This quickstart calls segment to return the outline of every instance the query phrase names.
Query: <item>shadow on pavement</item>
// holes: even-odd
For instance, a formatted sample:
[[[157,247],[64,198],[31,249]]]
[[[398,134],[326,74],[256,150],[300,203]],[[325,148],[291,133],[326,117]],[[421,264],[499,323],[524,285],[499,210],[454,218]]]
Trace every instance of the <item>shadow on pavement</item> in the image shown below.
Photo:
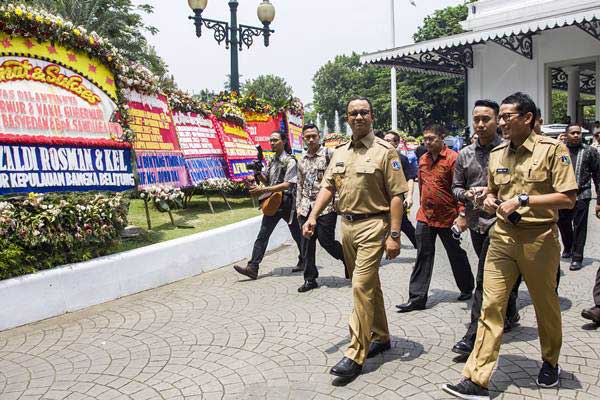
[[[538,373],[541,366],[541,361],[535,360],[519,355],[500,355],[497,369],[492,377],[490,387],[490,395],[492,399],[500,397],[512,386],[522,389],[539,389],[545,398],[546,395],[558,398],[557,389],[555,388],[546,389],[538,387],[536,382]],[[558,392],[571,389],[581,389],[582,385],[578,378],[572,373],[568,371],[561,371],[560,378],[560,385]]]

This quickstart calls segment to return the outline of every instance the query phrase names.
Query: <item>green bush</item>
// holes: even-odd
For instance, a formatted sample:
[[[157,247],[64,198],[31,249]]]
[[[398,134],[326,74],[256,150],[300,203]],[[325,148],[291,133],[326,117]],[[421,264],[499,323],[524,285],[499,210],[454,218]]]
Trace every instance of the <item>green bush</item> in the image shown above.
[[[0,279],[5,279],[74,262],[84,261],[107,254],[111,248],[119,242],[121,231],[127,223],[128,200],[120,194],[78,193],[41,195],[31,194],[26,197],[7,198],[0,201],[0,273]]]

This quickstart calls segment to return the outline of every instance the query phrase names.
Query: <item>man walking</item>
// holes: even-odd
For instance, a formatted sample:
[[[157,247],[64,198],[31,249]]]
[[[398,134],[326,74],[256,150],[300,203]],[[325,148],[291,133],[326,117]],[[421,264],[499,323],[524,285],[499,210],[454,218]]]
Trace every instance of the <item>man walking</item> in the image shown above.
[[[260,174],[260,179],[266,186],[259,186],[255,183],[250,189],[250,195],[257,196],[267,193],[283,192],[283,199],[279,208],[273,216],[263,215],[260,230],[254,245],[252,255],[246,266],[235,265],[234,268],[237,272],[254,280],[258,277],[259,266],[265,254],[270,236],[278,223],[282,219],[286,222],[299,251],[298,263],[296,267],[297,272],[303,269],[303,262],[301,248],[301,231],[295,213],[294,193],[297,180],[297,167],[295,159],[285,151],[286,145],[286,134],[276,131],[271,134],[269,141],[275,155],[269,164],[265,174]]]
[[[465,214],[460,214],[454,223],[462,231],[469,229],[472,243],[475,251],[479,258],[475,292],[471,309],[471,320],[466,335],[451,348],[453,352],[467,356],[471,353],[475,340],[478,320],[480,315],[483,293],[484,264],[489,243],[488,231],[495,222],[495,214],[487,214],[480,206],[479,200],[484,198],[487,187],[489,158],[492,149],[501,144],[502,140],[497,133],[497,119],[499,108],[498,103],[488,100],[477,100],[475,104],[472,117],[474,135],[478,137],[477,141],[463,149],[459,154],[455,166],[452,188],[453,193],[456,199],[465,204]],[[511,330],[520,318],[517,309],[516,303],[518,292],[518,285],[515,286],[509,298],[505,331]]]
[[[366,359],[391,348],[389,332],[379,274],[379,269],[384,249],[388,259],[394,259],[400,253],[400,231],[403,209],[403,195],[408,190],[397,153],[391,145],[375,136],[372,129],[373,111],[370,101],[365,98],[354,98],[347,104],[347,118],[352,131],[351,141],[336,148],[324,178],[313,209],[303,227],[303,235],[308,238],[314,234],[318,217],[337,193],[338,199],[338,210],[342,218],[341,234],[344,257],[351,275],[354,307],[350,321],[350,345],[341,361],[330,370],[332,374],[350,381],[358,376]]]
[[[320,186],[331,157],[330,150],[320,145],[320,134],[318,128],[312,124],[303,126],[303,138],[307,151],[301,159],[298,166],[298,180],[296,202],[300,227],[306,222],[319,192]],[[343,254],[342,245],[335,238],[335,232],[337,217],[332,201],[325,208],[317,218],[316,233],[310,239],[302,238],[302,254],[304,261],[304,284],[298,288],[298,292],[306,292],[318,287],[317,281],[318,273],[315,261],[316,245],[317,238],[323,248],[334,258],[343,262]]]
[[[431,125],[424,130],[423,139],[428,152],[419,159],[419,170],[418,175],[420,194],[420,208],[417,214],[416,238],[417,244],[417,259],[410,278],[408,302],[396,306],[401,313],[425,309],[434,266],[435,248],[436,237],[439,235],[448,256],[456,283],[461,293],[457,300],[463,301],[471,298],[474,287],[474,279],[466,252],[462,249],[458,240],[454,239],[451,228],[458,215],[464,212],[464,206],[455,199],[451,190],[454,166],[457,158],[457,153],[447,148],[444,142],[445,130],[440,125]]]
[[[543,363],[536,383],[542,387],[555,387],[559,382],[558,360],[562,341],[562,331],[559,299],[556,290],[556,274],[560,256],[560,248],[556,223],[558,219],[557,210],[572,207],[575,202],[577,187],[568,151],[560,141],[533,133],[536,114],[536,105],[530,97],[522,93],[516,93],[503,100],[498,118],[500,127],[510,140],[495,148],[490,155],[488,178],[488,193],[483,205],[489,213],[497,213],[498,218],[490,233],[490,243],[485,263],[483,304],[474,347],[463,371],[464,379],[456,385],[444,385],[443,389],[456,397],[473,400],[489,400],[488,384],[499,353],[508,296],[521,273],[526,283],[535,309],[542,352]]]
[[[400,159],[405,178],[408,185],[408,191],[404,201],[404,210],[401,227],[401,231],[406,235],[415,249],[417,247],[415,233],[415,229],[409,219],[409,211],[412,206],[413,202],[414,181],[416,177],[416,173],[410,164],[408,157],[404,155],[398,150],[397,152]],[[391,144],[396,149],[397,149],[400,142],[399,134],[393,131],[389,131],[384,135],[384,140]]]
[[[558,226],[560,230],[563,246],[562,258],[571,258],[570,270],[575,271],[581,269],[586,241],[589,207],[592,196],[591,181],[593,181],[598,194],[600,186],[600,157],[596,149],[582,143],[582,127],[577,124],[571,124],[566,131],[566,141],[572,163],[579,188],[574,209],[564,209],[559,211]],[[596,213],[600,210],[600,198],[597,198],[597,202],[595,207]]]

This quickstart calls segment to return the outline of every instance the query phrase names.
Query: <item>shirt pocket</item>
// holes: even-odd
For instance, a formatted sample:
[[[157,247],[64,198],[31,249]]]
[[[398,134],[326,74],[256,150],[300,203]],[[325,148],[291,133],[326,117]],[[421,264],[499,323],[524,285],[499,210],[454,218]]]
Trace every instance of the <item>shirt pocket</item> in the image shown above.
[[[375,166],[369,165],[356,165],[357,182],[357,186],[363,188],[368,188],[370,183],[370,182],[374,182],[374,178],[376,170]]]
[[[527,176],[524,177],[527,193],[532,194],[539,194],[548,193],[549,185],[548,181],[549,177],[549,173],[546,169],[538,168],[533,168],[528,171]]]
[[[494,175],[494,184],[498,186],[509,185],[512,179],[512,178],[510,174],[498,174]]]
[[[336,190],[340,190],[343,184],[345,173],[346,175],[346,166],[339,166],[337,165],[332,167],[332,174],[334,179]]]

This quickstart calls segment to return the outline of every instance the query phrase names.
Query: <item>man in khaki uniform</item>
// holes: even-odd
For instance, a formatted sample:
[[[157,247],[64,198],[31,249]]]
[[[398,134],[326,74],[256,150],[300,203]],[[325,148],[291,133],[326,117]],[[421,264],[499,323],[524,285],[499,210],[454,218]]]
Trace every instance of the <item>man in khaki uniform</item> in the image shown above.
[[[400,251],[400,232],[403,209],[403,195],[408,189],[396,150],[389,143],[375,137],[372,129],[373,113],[370,101],[364,98],[350,100],[347,107],[348,122],[353,132],[352,140],[336,148],[321,184],[321,188],[314,206],[303,228],[303,235],[308,238],[314,233],[317,217],[337,192],[337,209],[343,218],[341,227],[343,252],[352,281],[354,308],[350,320],[351,343],[342,360],[330,370],[332,374],[350,380],[359,375],[365,360],[390,348],[390,339],[379,275],[379,269],[384,249],[389,260],[397,257]]]
[[[500,108],[499,125],[509,140],[492,150],[489,163],[487,196],[484,202],[485,211],[496,213],[498,217],[497,224],[490,230],[490,244],[484,269],[483,302],[474,348],[463,371],[465,378],[458,385],[444,385],[443,389],[459,398],[475,400],[489,399],[488,384],[498,357],[503,330],[508,297],[519,275],[523,276],[529,290],[535,310],[542,351],[542,366],[536,383],[542,387],[553,387],[559,384],[559,373],[558,360],[562,343],[562,329],[556,274],[560,259],[560,245],[558,241],[558,209],[572,208],[575,202],[577,186],[568,150],[557,140],[533,133],[537,108],[530,97],[522,93],[515,93],[504,100]]]

